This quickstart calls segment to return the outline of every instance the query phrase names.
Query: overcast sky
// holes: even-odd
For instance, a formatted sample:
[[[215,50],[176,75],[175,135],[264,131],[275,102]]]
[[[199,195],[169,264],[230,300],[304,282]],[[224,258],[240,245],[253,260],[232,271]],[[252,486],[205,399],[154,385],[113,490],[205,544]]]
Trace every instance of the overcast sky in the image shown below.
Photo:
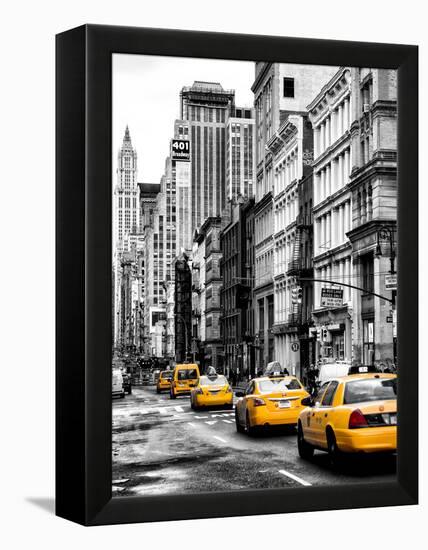
[[[253,95],[250,88],[254,80],[254,63],[241,61],[210,60],[191,58],[113,54],[113,157],[114,182],[118,150],[121,146],[126,125],[128,124],[133,145],[137,149],[138,159],[138,182],[159,183],[164,169],[164,163],[169,151],[169,141],[173,136],[173,127],[175,119],[179,118],[180,113],[179,92],[183,86],[191,86],[195,80],[219,82],[224,89],[235,89],[235,102],[237,106],[253,106]]]

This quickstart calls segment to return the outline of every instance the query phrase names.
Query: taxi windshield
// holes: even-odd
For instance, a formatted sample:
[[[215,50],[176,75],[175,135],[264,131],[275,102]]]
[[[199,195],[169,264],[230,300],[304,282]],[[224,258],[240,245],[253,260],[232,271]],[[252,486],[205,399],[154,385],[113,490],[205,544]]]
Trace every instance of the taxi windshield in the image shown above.
[[[397,395],[397,382],[396,378],[390,379],[384,379],[374,378],[372,379],[365,379],[350,381],[346,383],[344,395],[344,404],[349,404],[374,401],[381,400],[396,399]]]
[[[261,393],[277,392],[289,390],[296,390],[301,389],[301,386],[297,380],[298,379],[282,378],[275,379],[263,380],[258,383],[259,389]]]
[[[228,384],[227,380],[224,376],[220,375],[215,377],[201,376],[200,379],[200,385],[226,385]]]
[[[178,370],[177,377],[178,380],[190,380],[197,379],[198,375],[196,369],[181,369],[183,370]]]

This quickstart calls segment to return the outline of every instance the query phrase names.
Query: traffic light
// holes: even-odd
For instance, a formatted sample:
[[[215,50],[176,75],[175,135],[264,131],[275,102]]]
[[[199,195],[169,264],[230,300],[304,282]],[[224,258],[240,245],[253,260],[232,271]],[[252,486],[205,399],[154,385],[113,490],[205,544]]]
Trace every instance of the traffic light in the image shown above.
[[[327,340],[328,336],[328,330],[325,328],[323,328],[322,331],[322,339],[323,341]]]
[[[302,289],[300,286],[296,286],[291,289],[291,298],[292,304],[301,304],[302,302]]]
[[[236,299],[236,308],[242,309],[246,309],[251,295],[251,289],[249,286],[240,284],[238,286],[237,284]]]

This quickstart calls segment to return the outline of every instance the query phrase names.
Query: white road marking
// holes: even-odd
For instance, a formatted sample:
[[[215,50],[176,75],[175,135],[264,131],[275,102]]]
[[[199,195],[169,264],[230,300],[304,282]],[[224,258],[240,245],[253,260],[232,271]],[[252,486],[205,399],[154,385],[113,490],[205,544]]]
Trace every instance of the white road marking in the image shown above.
[[[184,412],[184,409],[180,406],[176,406],[174,407],[177,412]]]
[[[215,438],[220,441],[224,443],[226,443],[228,442],[224,439],[218,436],[212,436]]]
[[[284,470],[279,470],[279,473],[292,479],[305,486],[311,486],[311,483],[308,482],[291,473]]]
[[[166,408],[159,408],[158,411],[159,409],[159,414],[164,415],[168,414],[168,412]]]
[[[213,425],[218,422],[216,421],[218,420],[213,420],[215,421],[206,421],[205,423],[209,425]]]
[[[222,419],[223,422],[228,423],[233,423],[233,421],[225,419]]]
[[[190,422],[188,422],[188,425],[192,427],[196,427],[194,423]]]
[[[199,416],[195,415],[194,418],[197,419],[206,419],[210,417],[206,416]]]

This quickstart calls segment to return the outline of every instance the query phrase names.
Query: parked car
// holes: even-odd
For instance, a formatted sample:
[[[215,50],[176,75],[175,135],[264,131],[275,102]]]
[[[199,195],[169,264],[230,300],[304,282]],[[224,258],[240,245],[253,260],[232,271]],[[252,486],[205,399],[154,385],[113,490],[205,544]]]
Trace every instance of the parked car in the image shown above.
[[[126,397],[125,396],[125,393],[123,385],[123,377],[121,372],[120,369],[114,369],[112,373],[112,397],[116,397],[118,396],[122,398]]]

